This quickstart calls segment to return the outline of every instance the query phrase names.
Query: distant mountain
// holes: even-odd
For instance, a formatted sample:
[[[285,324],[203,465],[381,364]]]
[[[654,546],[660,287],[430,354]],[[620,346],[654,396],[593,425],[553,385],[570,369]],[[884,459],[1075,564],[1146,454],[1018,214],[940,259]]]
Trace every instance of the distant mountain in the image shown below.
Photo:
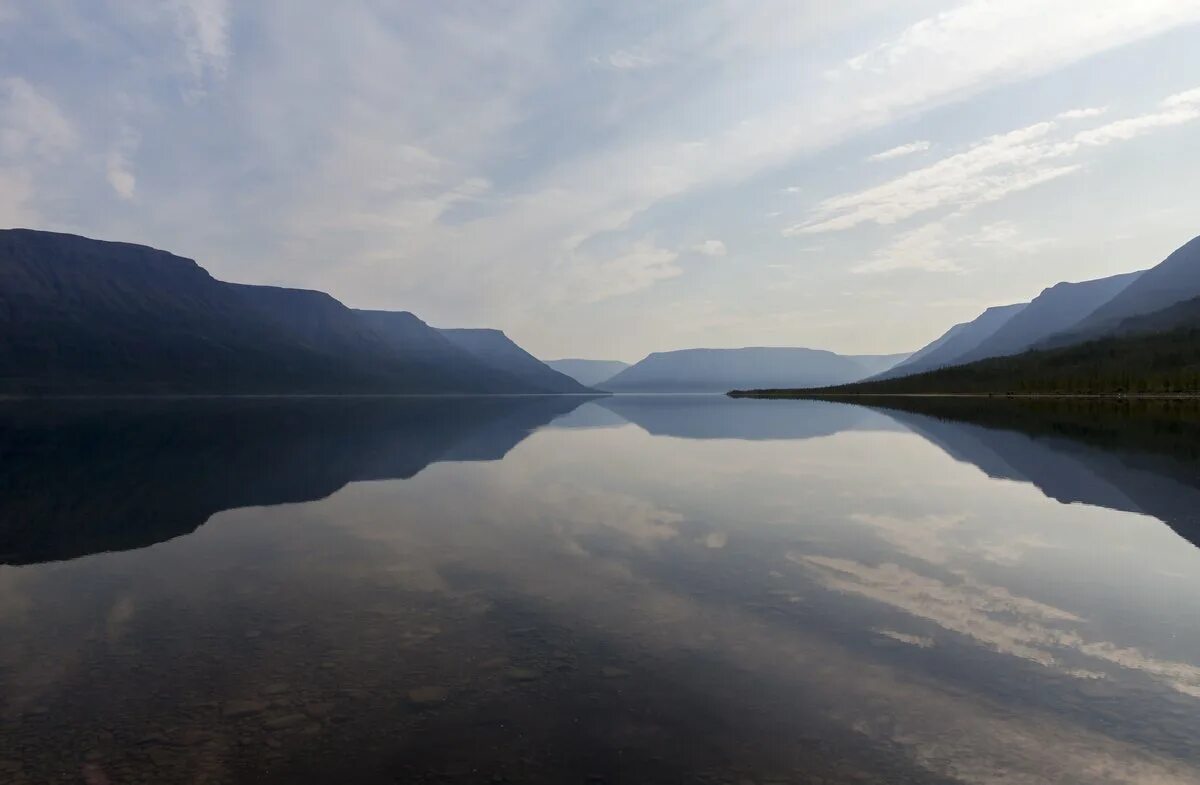
[[[599,388],[612,392],[724,392],[738,387],[759,386],[815,386],[846,383],[873,375],[903,359],[904,355],[843,356],[828,351],[798,348],[753,347],[737,349],[695,349],[654,353],[602,383]]]
[[[0,392],[53,394],[258,393],[482,393],[553,392],[488,366],[409,313],[384,314],[355,312],[323,292],[219,282],[191,260],[143,246],[94,240],[71,235],[17,229],[0,231]]]
[[[991,337],[1004,325],[1028,306],[1027,302],[988,308],[974,320],[956,325],[930,344],[914,353],[906,360],[873,377],[879,379],[890,379],[923,372],[956,364],[967,354],[977,349],[983,342]]]
[[[1116,295],[1073,326],[1048,339],[1043,348],[1066,345],[1101,336],[1112,331],[1124,320],[1160,311],[1182,301],[1200,296],[1200,237],[1196,237],[1178,249],[1156,266],[1146,271]]]
[[[957,358],[957,364],[982,359],[1019,354],[1051,336],[1071,327],[1122,292],[1142,275],[1141,271],[1076,283],[1061,283],[1046,289],[1027,306],[1016,313],[976,347]]]
[[[758,389],[738,392],[753,397],[802,397],[816,395],[1036,394],[1043,395],[1200,394],[1200,297],[1150,315],[1133,317],[1118,323],[1106,337],[1060,348],[1028,351],[1018,355],[997,357],[893,379],[871,379],[860,383],[805,390]]]
[[[596,386],[629,367],[629,364],[621,361],[595,360],[571,358],[545,361],[546,365],[574,379],[584,385],[590,387]]]
[[[495,370],[506,373],[531,387],[557,393],[580,393],[591,392],[588,388],[569,376],[550,367],[527,352],[506,336],[504,332],[494,329],[451,328],[438,331],[457,347],[467,352],[485,365]]]

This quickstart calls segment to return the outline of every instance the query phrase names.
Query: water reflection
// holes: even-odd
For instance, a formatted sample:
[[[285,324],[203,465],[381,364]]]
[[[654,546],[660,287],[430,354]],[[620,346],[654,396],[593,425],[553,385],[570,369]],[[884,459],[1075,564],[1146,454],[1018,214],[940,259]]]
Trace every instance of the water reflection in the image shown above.
[[[567,782],[1190,783],[1200,780],[1194,721],[1200,704],[1200,552],[1182,538],[1196,485],[1188,411],[931,408],[922,402],[873,408],[814,402],[617,397],[589,401],[328,402],[124,413],[39,410],[4,419],[5,480],[5,534],[15,561],[67,560],[0,568],[0,780],[7,782]],[[29,520],[49,521],[70,535],[37,536]]]
[[[459,399],[412,399],[398,406],[394,399],[220,399],[12,403],[0,407],[0,563],[18,564],[72,558],[92,553],[143,547],[194,531],[216,512],[239,507],[283,504],[324,498],[353,481],[410,478],[435,461],[498,460],[534,430],[587,400],[576,396],[534,397]]]

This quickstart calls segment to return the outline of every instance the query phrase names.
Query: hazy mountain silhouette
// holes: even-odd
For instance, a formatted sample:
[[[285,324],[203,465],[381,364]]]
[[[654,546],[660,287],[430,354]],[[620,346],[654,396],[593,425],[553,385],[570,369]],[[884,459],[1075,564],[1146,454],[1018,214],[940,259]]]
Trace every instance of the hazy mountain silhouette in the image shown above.
[[[890,379],[879,379],[825,388],[733,391],[734,397],[804,397],[816,395],[942,395],[950,394],[1093,395],[1200,395],[1200,297],[1157,313],[1126,319],[1104,337],[1060,348],[1031,350],[1018,355],[991,358]]]
[[[1200,545],[1200,429],[1200,405],[1176,402],[1141,402],[1135,405],[1076,401],[973,401],[961,399],[895,398],[870,404],[935,444],[957,460],[973,464],[992,477],[1031,483],[1047,496],[1063,503],[1080,503],[1149,515],[1161,520],[1190,542]]]
[[[1182,246],[1157,265],[1146,271],[1112,298],[1075,325],[1048,339],[1042,348],[1066,345],[1105,335],[1117,329],[1124,320],[1161,311],[1179,302],[1200,297],[1200,236]]]
[[[812,400],[778,401],[742,400],[735,403],[723,396],[655,396],[624,395],[596,399],[588,408],[603,408],[655,435],[694,439],[788,440],[822,437],[849,430],[895,430],[896,426],[891,420],[865,408]]]
[[[908,359],[871,377],[872,380],[890,379],[931,370],[959,363],[964,356],[978,348],[983,342],[991,337],[1006,323],[1026,308],[1027,302],[988,308],[974,320],[956,325],[934,341],[911,355]]]
[[[1073,326],[1132,284],[1141,275],[1141,271],[1076,283],[1061,283],[1046,289],[1028,305],[1016,313],[976,347],[960,356],[956,362],[963,363],[986,358],[1019,354],[1047,338]]]
[[[384,314],[355,312],[322,292],[226,283],[215,279],[193,261],[143,246],[94,240],[70,235],[19,229],[0,232],[0,393],[316,393],[549,392],[480,362],[409,313]]]
[[[574,379],[584,385],[590,387],[595,387],[631,365],[621,361],[595,360],[572,358],[545,361],[546,365]]]
[[[826,351],[801,348],[752,347],[737,349],[695,349],[654,353],[601,384],[601,389],[613,392],[724,392],[736,387],[815,386],[846,383],[870,376],[898,362],[904,355],[845,356]]]
[[[436,461],[498,460],[534,430],[588,400],[581,396],[499,396],[467,399],[441,398],[395,399],[361,398],[263,399],[13,402],[0,406],[0,563],[18,564],[72,558],[98,552],[139,548],[192,532],[219,511],[240,507],[318,500],[355,481],[409,478]]]
[[[566,374],[554,369],[531,355],[510,339],[501,330],[491,329],[452,328],[439,330],[452,344],[465,351],[490,368],[506,373],[531,387],[557,393],[580,393],[591,392],[588,388]]]

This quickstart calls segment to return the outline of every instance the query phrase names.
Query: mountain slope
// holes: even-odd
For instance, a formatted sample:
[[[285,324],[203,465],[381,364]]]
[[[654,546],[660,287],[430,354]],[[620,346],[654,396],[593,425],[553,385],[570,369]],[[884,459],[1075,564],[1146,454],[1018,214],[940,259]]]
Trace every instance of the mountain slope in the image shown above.
[[[813,386],[845,383],[863,378],[897,360],[899,356],[843,356],[827,351],[802,348],[750,347],[737,349],[695,349],[654,353],[601,384],[602,389],[613,392],[724,392],[735,387],[758,386]]]
[[[1156,266],[1146,271],[1115,296],[1072,327],[1048,339],[1046,346],[1060,346],[1100,336],[1117,327],[1123,320],[1160,311],[1174,304],[1200,296],[1200,236],[1182,246]]]
[[[528,385],[488,367],[446,342],[442,351],[415,350],[323,292],[226,283],[215,279],[193,261],[143,246],[30,230],[0,230],[0,383],[0,392],[93,394],[132,393],[279,393],[530,392]],[[407,314],[414,340],[423,345],[442,340],[433,329]]]
[[[879,374],[874,378],[883,379],[896,378],[956,364],[963,356],[979,347],[982,343],[993,335],[1007,322],[1022,311],[1028,304],[1021,303],[988,308],[974,320],[956,325],[930,344],[914,353],[910,358]]]
[[[509,338],[501,330],[491,329],[449,328],[438,331],[455,346],[473,356],[476,360],[493,369],[507,374],[532,387],[555,393],[582,393],[591,391],[571,377],[551,368],[527,352]]]
[[[1012,356],[992,358],[894,379],[881,379],[808,391],[755,389],[748,394],[761,397],[801,397],[806,394],[863,395],[1011,394],[1058,395],[1200,394],[1200,297],[1153,314],[1119,322],[1116,334],[1062,348],[1035,350]]]
[[[1046,289],[1024,308],[1010,318],[974,349],[967,352],[957,359],[958,364],[981,359],[1018,354],[1051,336],[1069,328],[1112,299],[1138,279],[1141,271],[1077,283],[1061,283]]]
[[[617,361],[595,360],[572,358],[545,361],[546,365],[574,379],[585,386],[592,387],[604,382],[616,374],[631,366],[627,362]]]

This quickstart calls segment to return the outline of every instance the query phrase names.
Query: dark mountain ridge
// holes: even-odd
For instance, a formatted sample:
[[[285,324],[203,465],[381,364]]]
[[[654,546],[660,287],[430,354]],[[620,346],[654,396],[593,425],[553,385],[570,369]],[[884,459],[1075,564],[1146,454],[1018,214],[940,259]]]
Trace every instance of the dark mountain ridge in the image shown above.
[[[1159,264],[1143,273],[1133,282],[1076,324],[1049,339],[1037,348],[1050,348],[1074,343],[1112,333],[1124,320],[1160,311],[1180,302],[1200,296],[1200,237],[1196,237],[1173,252]]]
[[[550,367],[527,352],[509,338],[503,331],[489,328],[444,328],[439,331],[451,344],[470,354],[483,364],[496,370],[507,373],[532,386],[556,393],[582,393],[589,392],[588,388],[569,376]]]
[[[908,359],[870,378],[885,379],[900,377],[948,366],[961,362],[963,356],[979,347],[982,343],[993,335],[1006,323],[1028,306],[1027,302],[1001,306],[990,307],[972,321],[958,324],[925,347],[911,355]]]
[[[557,392],[477,359],[410,313],[355,312],[324,292],[219,282],[194,261],[145,246],[15,228],[0,234],[0,394],[127,394],[542,393]]]
[[[959,357],[956,363],[964,363],[982,359],[1018,354],[1031,348],[1047,338],[1071,327],[1117,295],[1140,277],[1142,271],[1075,283],[1062,282],[1044,290],[1026,306],[997,328],[993,334],[983,340],[978,346]]]

